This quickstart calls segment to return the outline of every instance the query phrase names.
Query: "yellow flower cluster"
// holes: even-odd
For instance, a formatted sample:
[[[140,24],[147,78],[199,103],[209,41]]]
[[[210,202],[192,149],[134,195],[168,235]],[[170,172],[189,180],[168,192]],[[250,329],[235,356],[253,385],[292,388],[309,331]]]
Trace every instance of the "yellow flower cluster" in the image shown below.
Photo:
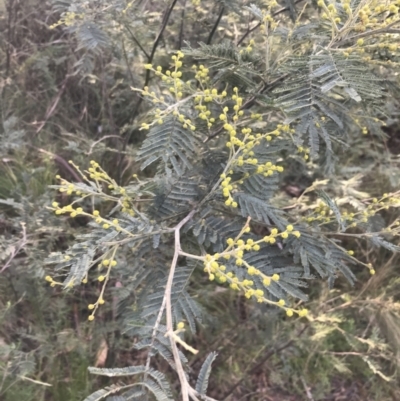
[[[204,67],[204,65],[200,65],[198,69],[196,65],[193,65],[192,68],[195,72],[195,78],[199,83],[202,88],[204,88],[208,83],[210,81],[209,70],[208,68]]]
[[[249,43],[245,49],[242,49],[238,52],[241,54],[243,54],[245,52],[250,53],[253,49],[253,47],[255,43],[254,39],[251,39],[249,42]]]
[[[376,272],[374,268],[373,268],[371,263],[368,263],[367,266],[369,269],[369,271],[371,275],[375,275]]]
[[[112,267],[117,266],[117,262],[115,259],[115,255],[118,248],[116,246],[110,253],[111,255],[109,260],[106,254],[102,256],[103,260],[98,267],[100,271],[103,267],[107,267],[107,271],[103,274],[99,275],[97,278],[98,281],[103,283],[103,285],[99,296],[97,300],[94,304],[89,304],[87,308],[93,312],[88,316],[88,321],[93,321],[95,317],[95,313],[98,307],[105,303],[104,296],[106,285],[109,279]]]
[[[47,275],[45,278],[46,281],[49,282],[51,287],[55,287],[57,285],[63,285],[63,283],[59,282],[54,280],[51,276]],[[68,286],[72,287],[73,283],[73,282]]]
[[[352,250],[348,250],[347,253],[350,256],[359,264],[366,266],[369,270],[369,272],[372,276],[373,275],[375,274],[375,270],[373,268],[371,263],[367,263],[367,264],[359,260],[355,257],[354,256],[354,251]]]
[[[92,160],[90,163],[91,167],[87,171],[83,172],[71,161],[68,162],[73,165],[83,180],[89,184],[88,186],[84,186],[71,183],[58,175],[56,177],[61,183],[59,191],[68,195],[76,194],[79,198],[70,204],[64,207],[59,207],[56,201],[52,205],[58,215],[67,213],[71,213],[69,217],[75,217],[79,214],[83,214],[94,217],[94,216],[88,213],[84,213],[82,208],[73,209],[73,205],[89,196],[98,196],[107,200],[111,200],[122,204],[122,211],[132,216],[136,215],[130,202],[130,198],[126,196],[126,192],[125,188],[121,187],[100,167],[98,163]],[[117,194],[122,195],[122,198],[118,198],[107,194],[103,192],[103,187],[105,186]]]
[[[357,7],[351,5],[351,0],[341,0],[341,6],[348,17],[346,23],[350,29],[359,32],[363,32],[367,30],[374,30],[382,28],[398,20],[399,18],[399,8],[400,2],[399,0],[383,2],[379,0],[370,0],[363,3],[361,8],[357,3]],[[338,32],[337,24],[341,23],[340,17],[338,16],[337,3],[332,1],[328,6],[324,0],[318,0],[317,4],[323,9],[322,17],[323,19],[330,20],[336,32]],[[356,45],[361,46],[364,44],[364,40],[360,40]],[[360,52],[364,51],[360,48]]]
[[[225,90],[218,94],[218,90],[214,88],[215,89],[204,89],[201,93],[196,95],[194,99],[195,105],[195,109],[199,111],[199,117],[203,120],[207,121],[208,128],[211,128],[215,122],[215,118],[211,116],[211,110],[207,107],[207,103],[214,102],[220,103],[227,96],[227,92]]]
[[[251,113],[251,119],[258,120],[258,121],[262,121],[262,115],[258,113]]]
[[[102,199],[112,201],[122,206],[122,211],[131,215],[135,214],[134,206],[131,203],[131,199],[126,193],[126,189],[120,186],[94,161],[90,162],[91,167],[86,171],[82,172],[71,160],[69,163],[74,166],[82,178],[88,185],[76,184],[72,183],[58,176],[55,177],[61,181],[59,191],[70,195],[75,194],[80,197],[66,206],[60,206],[58,202],[53,202],[50,208],[58,215],[68,214],[71,218],[81,215],[91,218],[105,230],[112,228],[125,234],[129,237],[137,238],[137,235],[132,233],[120,225],[119,219],[107,218],[102,217],[99,210],[85,211],[83,207],[77,207],[74,205],[89,196],[96,196]],[[104,305],[104,292],[110,276],[111,269],[117,265],[115,254],[118,248],[118,244],[114,248],[108,251],[103,255],[91,262],[90,268],[99,261],[98,269],[107,268],[107,272],[97,275],[97,281],[103,283],[100,295],[96,303],[91,304],[87,307],[93,312],[88,318],[90,321],[94,320],[94,315],[99,305]],[[53,286],[65,284],[54,280],[51,276],[46,276],[46,280]],[[103,192],[103,187],[112,190],[113,195]],[[71,260],[71,255],[65,255],[63,260],[67,261]],[[88,274],[82,279],[82,283],[88,283]],[[71,288],[74,284],[74,278],[66,286]],[[134,178],[139,179],[135,174]]]
[[[123,15],[124,14],[133,6],[134,1],[130,1],[122,11]]]
[[[298,153],[302,154],[305,161],[306,159],[306,162],[309,158],[310,149],[302,146],[298,146],[297,151],[298,149]]]
[[[53,29],[61,25],[64,25],[68,27],[71,26],[75,25],[76,21],[80,19],[83,19],[84,15],[85,14],[78,14],[74,12],[67,12],[63,13],[59,21],[48,28]]]
[[[380,199],[376,198],[365,201],[366,207],[362,210],[351,211],[345,210],[341,212],[341,218],[347,223],[348,227],[355,227],[362,223],[368,222],[369,218],[374,216],[379,212],[383,210],[387,210],[392,207],[400,207],[400,193],[390,194],[385,193]],[[319,202],[316,208],[314,208],[312,213],[302,219],[309,223],[314,222],[318,222],[321,224],[327,224],[336,221],[333,211],[324,202]],[[387,232],[397,232],[400,225],[399,221],[395,220],[384,230]]]
[[[99,306],[105,304],[104,295],[106,285],[110,276],[111,268],[117,266],[117,262],[115,259],[115,255],[118,248],[116,245],[113,250],[108,252],[111,255],[109,260],[107,257],[107,253],[102,256],[102,260],[98,267],[100,271],[100,269],[107,266],[107,270],[104,274],[100,274],[97,278],[98,281],[103,283],[103,285],[99,296],[97,300],[94,304],[89,304],[88,309],[92,311],[91,315],[87,316],[89,321],[93,321],[95,317],[94,316],[96,311]],[[44,278],[53,288],[57,285],[63,285],[63,283],[55,281],[52,277],[48,275]],[[85,284],[88,282],[87,273],[85,277],[81,282]],[[63,260],[67,261],[71,259],[70,255],[65,255]],[[72,287],[74,283],[74,278],[67,285],[67,287]]]
[[[243,99],[235,94],[231,97],[237,102],[233,109],[235,113],[232,119],[232,123],[229,122],[229,107],[224,107],[223,112],[220,116],[220,120],[226,123],[222,126],[229,136],[229,140],[225,145],[231,149],[231,160],[228,172],[221,175],[221,187],[223,196],[228,199],[224,202],[228,206],[237,207],[237,203],[233,201],[232,191],[238,188],[238,184],[243,184],[244,180],[250,176],[249,172],[244,173],[242,177],[235,182],[231,182],[232,178],[226,175],[233,174],[234,170],[232,170],[235,166],[239,167],[248,166],[254,166],[253,174],[262,174],[266,177],[273,175],[276,172],[280,173],[284,171],[284,167],[275,165],[271,162],[260,163],[258,159],[254,157],[254,147],[260,145],[263,140],[268,142],[284,133],[292,133],[293,130],[287,125],[278,124],[275,130],[264,134],[259,133],[253,134],[251,128],[243,128],[237,133],[237,121],[242,115],[240,109]],[[237,87],[233,90],[237,93]],[[261,117],[257,115],[257,119]]]
[[[397,19],[399,8],[398,6],[399,2],[394,3],[386,2],[386,4],[380,4],[376,1],[370,1],[358,10],[358,18],[359,22],[355,29],[357,31],[363,32],[368,28],[378,28],[380,24],[377,24],[382,17],[385,12],[389,12],[393,16],[390,18],[385,17],[384,23],[388,24]],[[350,14],[350,11],[347,12]],[[372,11],[371,6],[373,9]]]
[[[67,205],[61,208],[57,202],[52,202],[52,208],[57,215],[65,214],[69,213],[69,216],[73,218],[79,215],[81,215],[93,218],[93,219],[97,224],[101,224],[103,229],[108,229],[112,227],[117,231],[125,231],[119,224],[118,218],[111,220],[101,217],[99,211],[95,210],[91,213],[83,211],[83,208],[79,207],[75,209],[72,204]]]
[[[328,224],[336,221],[336,216],[335,218],[333,211],[329,207],[329,206],[322,202],[319,202],[317,207],[314,208],[312,213],[302,219],[309,223],[314,222],[318,222],[321,224]],[[356,221],[355,218],[356,214],[352,212],[350,213],[345,211],[341,213],[342,220],[348,223],[348,227],[356,227],[359,221]]]
[[[274,244],[278,238],[285,239],[290,235],[294,235],[298,238],[301,235],[299,231],[295,231],[293,225],[288,225],[285,231],[279,233],[277,229],[273,228],[270,234],[259,240],[248,239],[245,241],[241,238],[244,234],[250,232],[250,227],[246,226],[243,229],[235,239],[231,238],[227,238],[227,247],[223,252],[212,255],[207,254],[204,258],[204,271],[208,274],[211,281],[216,280],[220,283],[228,283],[230,287],[235,290],[242,291],[247,298],[255,298],[258,302],[272,304],[285,309],[288,316],[293,316],[294,312],[301,316],[305,316],[307,312],[305,309],[297,311],[285,306],[285,301],[282,299],[276,302],[270,300],[265,297],[262,289],[257,288],[253,280],[245,278],[241,279],[235,275],[232,271],[227,271],[227,267],[219,261],[224,260],[229,260],[234,257],[236,266],[242,266],[246,271],[248,276],[258,276],[265,287],[268,287],[272,281],[278,282],[280,277],[277,273],[270,276],[263,273],[255,267],[248,264],[244,259],[244,253],[253,251],[258,252],[261,248],[260,244]]]
[[[266,29],[270,28],[273,30],[278,26],[278,22],[274,20],[273,16],[272,15],[272,10],[277,7],[279,7],[278,1],[274,0],[267,0],[266,2],[266,6],[262,11],[262,17],[263,15],[262,21],[265,25]]]
[[[267,142],[272,141],[273,137],[279,137],[283,133],[288,132],[292,133],[295,131],[287,125],[278,124],[276,129],[270,132],[263,134],[260,133],[252,134],[252,128],[242,128],[240,132],[238,137],[236,129],[236,124],[232,125],[227,122],[223,125],[225,130],[229,135],[231,137],[226,146],[229,148],[235,149],[235,146],[243,150],[243,154],[248,156],[246,157],[255,155],[252,149],[256,146],[260,145],[262,140],[266,140]],[[220,116],[220,120],[227,121],[226,113],[228,110],[227,106],[224,109],[224,114]],[[253,162],[249,164],[258,164]]]
[[[232,206],[233,208],[237,208],[238,206],[237,202],[234,201],[232,196],[232,192],[230,192],[234,189],[237,189],[237,185],[232,185],[231,182],[231,177],[227,177],[224,173],[221,177],[225,178],[224,179],[221,184],[221,185],[223,196],[227,198],[225,202],[226,207],[227,206]]]
[[[334,4],[329,4],[327,7],[324,0],[318,0],[317,4],[325,11],[322,15],[323,20],[324,19],[331,20],[334,24],[335,25],[337,31],[337,27],[336,24],[341,22],[341,20],[337,15],[337,10]]]
[[[155,109],[155,119],[151,124],[143,123],[141,124],[142,129],[148,129],[155,124],[162,124],[166,116],[170,114],[174,115],[182,124],[184,128],[190,128],[193,132],[196,128],[192,121],[179,111],[179,105],[183,102],[182,99],[185,89],[190,89],[190,85],[185,83],[181,80],[182,74],[181,68],[183,64],[182,60],[184,55],[180,50],[176,53],[178,54],[171,56],[174,66],[172,70],[166,70],[164,74],[161,66],[157,66],[154,70],[152,64],[145,64],[144,66],[147,70],[151,70],[155,72],[155,75],[160,76],[162,80],[168,85],[168,90],[175,97],[176,103],[171,107],[166,101],[164,96],[158,96],[154,91],[150,92],[147,86],[143,88],[142,95],[151,99],[154,104],[159,104],[164,107],[162,111],[160,108]]]

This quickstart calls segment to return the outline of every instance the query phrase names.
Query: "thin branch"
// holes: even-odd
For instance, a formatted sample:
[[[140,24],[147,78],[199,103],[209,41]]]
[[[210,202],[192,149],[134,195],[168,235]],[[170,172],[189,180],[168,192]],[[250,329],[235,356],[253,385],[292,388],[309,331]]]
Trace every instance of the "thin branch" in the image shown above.
[[[370,36],[377,34],[388,33],[399,34],[400,30],[398,29],[390,29],[390,27],[394,26],[400,22],[399,20],[396,20],[396,21],[390,24],[385,27],[374,30],[361,33],[342,40],[333,44],[335,47],[339,46],[344,43],[349,41],[358,40],[358,39]]]
[[[38,148],[34,146],[28,145],[42,153],[46,154],[50,156],[54,159],[55,162],[57,162],[63,166],[73,177],[76,181],[77,182],[82,182],[82,179],[71,166],[64,158],[58,155],[41,148]]]
[[[202,256],[195,255],[186,253],[182,251],[180,251],[179,254],[181,256],[187,257],[193,259],[200,260],[204,261],[204,257]]]
[[[165,302],[167,333],[173,332],[172,303],[171,300],[171,294],[174,276],[179,255],[181,251],[180,238],[180,230],[193,216],[197,210],[193,209],[175,228],[175,239],[174,254],[170,269],[163,300],[163,306]],[[189,401],[189,386],[182,364],[177,346],[173,336],[169,336],[173,356],[182,390],[182,401]]]
[[[224,6],[222,6],[220,12],[216,21],[210,33],[206,43],[208,45],[210,45],[212,41],[214,35],[221,20],[225,9]]]
[[[132,39],[138,46],[143,53],[147,59],[150,59],[150,57],[149,55],[138,40],[136,38],[133,33],[130,29],[129,26],[124,24],[125,29],[126,28],[130,35]]]
[[[69,76],[67,75],[62,84],[50,107],[47,110],[44,119],[40,124],[36,131],[37,135],[43,128],[51,116],[52,116],[56,109],[63,93],[64,93],[68,80]]]
[[[123,54],[127,68],[133,86],[134,84],[135,86],[135,81],[133,75],[133,74],[129,65],[129,61],[126,50],[124,43],[124,40],[122,40],[122,46]]]
[[[196,210],[193,210],[172,229],[175,237],[175,241],[174,254],[167,282],[163,299],[152,333],[152,340],[150,346],[151,349],[156,337],[165,309],[166,309],[167,333],[173,332],[171,296],[172,287],[175,271],[178,259],[181,253],[180,236],[180,230],[193,216]],[[185,396],[188,397],[188,384],[186,378],[179,355],[179,353],[175,342],[173,336],[169,336],[173,353],[175,363],[182,389],[183,397],[183,401],[189,401]],[[146,362],[146,371],[150,368],[151,355],[149,352]]]
[[[122,138],[120,136],[116,135],[108,135],[104,136],[98,140],[92,143],[88,152],[85,153],[88,155],[92,154],[93,150],[94,147],[99,143],[104,140],[108,138],[117,138],[118,140],[122,140]]]
[[[167,9],[164,15],[161,27],[159,32],[155,40],[150,54],[147,58],[147,63],[151,64],[153,60],[155,53],[164,31],[168,23],[171,14],[178,0],[173,0],[171,4]],[[121,181],[121,171],[122,163],[124,159],[123,152],[125,151],[130,139],[132,135],[132,130],[126,136],[122,148],[122,150],[117,169],[117,173],[118,181]],[[143,101],[143,96],[140,96],[136,105],[136,107],[132,114],[131,120],[134,120],[137,115],[138,115],[140,107]],[[151,71],[146,69],[145,81],[143,85],[143,88],[148,85]]]
[[[262,22],[258,22],[254,27],[248,29],[242,37],[238,42],[237,45],[240,45],[247,37],[247,36],[259,27],[260,27],[261,23]],[[272,16],[275,16],[280,14],[291,9],[288,7],[283,7],[272,14]],[[296,4],[297,4],[305,0],[297,0],[293,3]]]
[[[350,233],[332,232],[325,232],[322,234],[327,235],[336,235],[349,237],[360,238],[364,238],[368,239],[374,237],[372,236],[377,235],[388,234],[388,231],[379,231],[375,232],[370,232],[354,234]]]
[[[23,376],[19,375],[18,377],[22,380],[28,381],[33,383],[36,384],[49,387],[53,386],[53,385],[48,383],[37,380],[32,379],[26,376]]]
[[[248,28],[244,35],[242,37],[238,42],[237,45],[238,47],[247,37],[247,36],[259,27],[261,26],[261,22],[258,22],[254,27],[250,28]]]
[[[179,34],[178,49],[181,49],[183,40],[184,25],[184,21],[186,8],[186,0],[185,0],[182,8],[181,19],[180,29]]]
[[[5,76],[7,77],[9,74],[11,63],[11,38],[12,34],[11,30],[12,20],[12,13],[14,4],[14,0],[9,0],[6,7],[8,15],[7,22],[7,34],[6,55],[6,63]]]
[[[275,87],[278,83],[282,81],[290,75],[291,74],[285,74],[268,83],[264,83],[261,88],[257,91],[257,94],[251,97],[241,108],[241,110],[246,109],[247,109],[253,105],[257,98],[257,95],[269,91]]]
[[[307,384],[303,376],[301,378],[302,383],[308,399],[310,401],[314,401],[313,395],[312,394],[310,390],[310,388]]]

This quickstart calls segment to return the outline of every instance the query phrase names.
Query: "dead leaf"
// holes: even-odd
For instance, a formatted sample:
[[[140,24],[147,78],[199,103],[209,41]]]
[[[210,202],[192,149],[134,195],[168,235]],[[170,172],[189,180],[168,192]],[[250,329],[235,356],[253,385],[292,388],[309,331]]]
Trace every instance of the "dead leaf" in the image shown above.
[[[108,352],[108,345],[105,339],[103,338],[99,346],[96,357],[96,362],[94,366],[97,367],[104,367],[107,358]]]

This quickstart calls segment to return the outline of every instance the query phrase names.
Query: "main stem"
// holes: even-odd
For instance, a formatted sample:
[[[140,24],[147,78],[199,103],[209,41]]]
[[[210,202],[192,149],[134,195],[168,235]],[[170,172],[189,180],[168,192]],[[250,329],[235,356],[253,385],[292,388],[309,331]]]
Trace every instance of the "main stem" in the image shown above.
[[[173,281],[178,259],[181,250],[180,239],[180,230],[193,216],[196,210],[192,210],[174,229],[175,240],[173,261],[172,261],[168,278],[164,297],[166,312],[167,333],[173,333],[173,328],[172,307],[171,300],[171,293]],[[182,391],[182,401],[189,401],[189,386],[181,361],[176,343],[173,336],[169,336],[172,352]]]

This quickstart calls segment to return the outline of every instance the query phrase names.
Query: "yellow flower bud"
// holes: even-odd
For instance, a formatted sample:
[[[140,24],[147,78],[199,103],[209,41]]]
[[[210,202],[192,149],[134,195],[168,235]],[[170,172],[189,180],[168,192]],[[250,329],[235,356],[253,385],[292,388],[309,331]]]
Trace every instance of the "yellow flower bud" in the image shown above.
[[[271,279],[269,277],[265,277],[263,280],[264,287],[265,286],[269,286],[271,283]]]
[[[278,274],[273,274],[272,279],[274,281],[279,281],[280,277]]]

